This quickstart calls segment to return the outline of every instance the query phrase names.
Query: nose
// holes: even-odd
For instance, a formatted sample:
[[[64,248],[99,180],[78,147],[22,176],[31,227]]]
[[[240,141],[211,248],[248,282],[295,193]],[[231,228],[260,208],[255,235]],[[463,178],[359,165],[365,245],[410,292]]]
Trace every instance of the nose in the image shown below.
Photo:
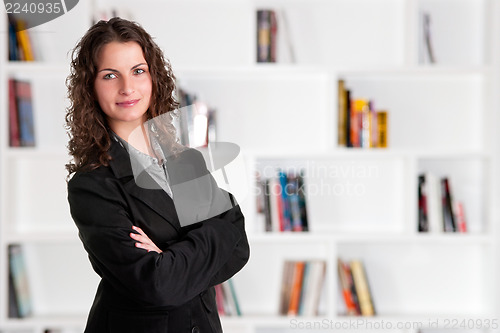
[[[126,77],[122,77],[122,80],[120,89],[119,93],[123,95],[129,95],[133,93],[134,91],[133,83],[131,78]]]

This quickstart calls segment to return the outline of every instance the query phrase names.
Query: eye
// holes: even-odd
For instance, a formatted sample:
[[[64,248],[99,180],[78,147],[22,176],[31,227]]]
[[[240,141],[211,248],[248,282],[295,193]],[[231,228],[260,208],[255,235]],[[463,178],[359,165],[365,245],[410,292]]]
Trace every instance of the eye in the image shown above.
[[[116,78],[116,74],[112,73],[109,73],[103,76],[105,77],[102,78],[107,79],[111,79]]]
[[[146,72],[145,70],[141,68],[138,68],[134,70],[134,74],[142,74]]]

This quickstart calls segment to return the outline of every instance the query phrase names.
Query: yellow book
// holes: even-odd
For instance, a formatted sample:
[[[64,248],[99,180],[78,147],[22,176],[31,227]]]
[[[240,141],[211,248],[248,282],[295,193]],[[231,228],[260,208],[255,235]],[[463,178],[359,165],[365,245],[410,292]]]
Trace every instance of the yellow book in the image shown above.
[[[338,122],[337,126],[338,130],[338,145],[344,147],[345,147],[347,143],[346,130],[346,123],[348,114],[347,113],[347,95],[345,85],[345,81],[340,79],[338,82]]]
[[[25,24],[23,20],[18,20],[17,23],[18,30],[16,34],[18,42],[22,50],[23,58],[24,61],[33,61],[34,57],[32,48],[31,43],[28,32],[25,28]]]
[[[372,298],[368,284],[367,278],[364,270],[362,262],[358,260],[354,260],[350,262],[350,263],[353,280],[361,312],[362,316],[371,316],[375,315],[375,312]]]
[[[377,112],[377,119],[378,145],[376,145],[380,148],[384,148],[388,147],[388,115],[387,111],[382,110]]]

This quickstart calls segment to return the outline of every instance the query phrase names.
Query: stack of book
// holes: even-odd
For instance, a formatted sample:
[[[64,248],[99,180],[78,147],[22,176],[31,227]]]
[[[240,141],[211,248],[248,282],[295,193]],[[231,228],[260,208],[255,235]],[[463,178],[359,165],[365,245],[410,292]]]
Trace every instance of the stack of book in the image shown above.
[[[215,109],[211,108],[205,103],[201,101],[193,94],[189,93],[182,89],[178,89],[179,110],[176,111],[177,117],[174,117],[174,124],[177,130],[179,142],[182,144],[189,147],[203,147],[207,146],[209,142],[215,142],[216,138],[216,126]]]
[[[8,27],[9,37],[8,43],[9,53],[8,51],[10,61],[34,61],[35,59],[34,50],[30,36],[28,30],[26,30],[26,23],[20,19],[16,19],[13,15],[9,15],[8,23]]]
[[[467,232],[467,225],[463,202],[455,199],[451,187],[451,183],[448,177],[438,177],[432,173],[428,172],[419,175],[418,180],[418,232]]]
[[[281,315],[296,316],[317,316],[322,292],[326,269],[326,262],[322,260],[286,260],[283,269],[279,312]]]
[[[338,261],[338,272],[340,283],[340,285],[347,315],[353,315],[372,316],[376,314],[372,294],[370,290],[366,273],[362,261],[358,260],[353,260],[346,262],[339,258]]]
[[[230,278],[229,280],[215,286],[217,307],[219,315],[232,316],[241,316],[242,314],[237,297],[233,282]]]
[[[347,89],[344,80],[338,80],[338,145],[342,147],[347,147],[352,148],[356,147],[363,148],[384,148],[388,147],[388,112],[385,110],[375,110],[373,100],[362,98],[355,98],[351,95],[351,91]]]
[[[13,79],[9,79],[9,144],[11,147],[28,146],[34,146],[35,144],[33,112],[32,99],[31,85],[29,81],[24,81]]]
[[[264,216],[265,230],[269,232],[276,231],[309,231],[307,213],[305,187],[303,170],[299,174],[278,170],[277,176],[263,179],[257,174],[256,183],[257,181],[257,213]]]

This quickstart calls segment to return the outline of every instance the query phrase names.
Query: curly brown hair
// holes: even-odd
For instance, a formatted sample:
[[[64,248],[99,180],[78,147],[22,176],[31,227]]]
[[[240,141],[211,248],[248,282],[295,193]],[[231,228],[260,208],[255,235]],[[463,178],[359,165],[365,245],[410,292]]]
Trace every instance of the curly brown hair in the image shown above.
[[[70,138],[68,145],[69,154],[73,157],[73,161],[65,165],[69,175],[80,170],[92,170],[102,165],[107,166],[111,158],[108,153],[111,143],[108,124],[106,116],[100,107],[95,94],[94,85],[97,73],[97,67],[100,51],[103,46],[111,42],[137,42],[141,47],[152,78],[152,93],[150,106],[146,113],[148,120],[176,109],[179,104],[175,98],[175,77],[172,71],[170,63],[164,56],[162,51],[152,38],[138,23],[115,17],[107,21],[100,21],[90,28],[72,51],[71,55],[70,74],[66,80],[70,105],[66,110],[65,118],[67,131]]]

